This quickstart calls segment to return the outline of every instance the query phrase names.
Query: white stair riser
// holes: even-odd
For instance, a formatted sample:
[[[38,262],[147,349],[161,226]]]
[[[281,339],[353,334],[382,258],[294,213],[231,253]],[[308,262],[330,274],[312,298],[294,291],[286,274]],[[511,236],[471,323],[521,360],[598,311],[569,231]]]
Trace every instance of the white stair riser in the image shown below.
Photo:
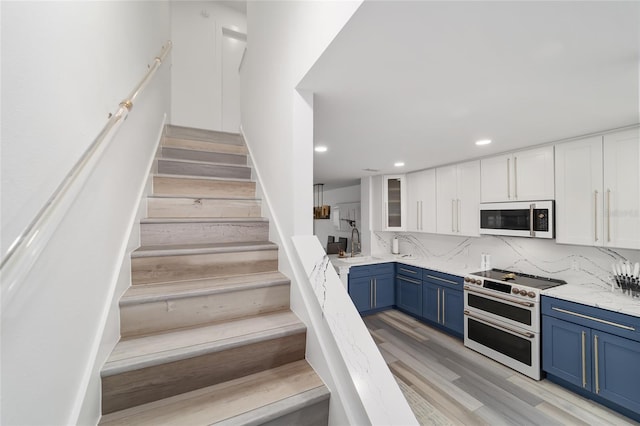
[[[122,338],[173,329],[229,320],[264,313],[277,311],[289,308],[290,287],[288,283],[270,286],[208,295],[121,306],[120,310]]]
[[[149,198],[147,205],[149,218],[157,218],[182,217],[186,218],[195,217],[208,217],[212,218],[229,217],[261,217],[261,209],[260,202],[256,200],[227,200],[196,198]]]
[[[224,243],[241,242],[268,241],[269,222],[236,222],[214,223],[201,222],[191,223],[141,223],[141,244],[147,246],[182,244]]]
[[[197,163],[177,161],[168,159],[158,159],[158,173],[167,174],[197,176],[224,178],[247,179],[251,179],[251,169],[248,167],[221,165],[215,164]]]
[[[132,258],[132,284],[156,283],[243,274],[277,271],[278,267],[278,250],[260,250],[256,251],[188,255],[140,257]]]
[[[159,176],[153,177],[153,194],[158,195],[181,196],[181,195],[192,196],[196,196],[212,198],[227,198],[232,199],[236,198],[245,199],[255,197],[255,182],[232,181],[189,178],[183,178]]]
[[[247,165],[247,156],[242,154],[235,154],[194,150],[186,149],[163,147],[161,150],[161,158],[200,161],[216,163],[239,165]]]
[[[223,382],[303,359],[305,355],[306,332],[291,335],[253,343],[195,357],[131,371],[102,378],[103,412],[105,414]]]

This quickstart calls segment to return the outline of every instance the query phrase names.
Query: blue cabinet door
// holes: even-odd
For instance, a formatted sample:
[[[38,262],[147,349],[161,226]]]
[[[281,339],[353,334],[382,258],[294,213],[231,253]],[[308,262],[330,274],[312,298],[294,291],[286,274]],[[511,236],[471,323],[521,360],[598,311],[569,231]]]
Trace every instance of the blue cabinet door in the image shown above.
[[[371,286],[372,281],[370,277],[352,278],[350,276],[349,283],[349,294],[355,306],[360,313],[372,309],[373,296]]]
[[[423,281],[422,306],[422,311],[421,316],[428,320],[436,323],[440,323],[440,287]]]
[[[640,414],[640,342],[635,341],[596,330],[592,330],[592,335],[594,367],[594,377],[592,389],[597,395]]]
[[[591,390],[592,380],[591,339],[591,329],[569,322],[548,316],[542,316],[542,366],[543,370],[570,383],[587,390]]]
[[[410,313],[417,315],[422,315],[422,281],[416,279],[400,276],[396,276],[397,297],[396,304],[398,307]]]
[[[375,288],[376,292],[375,299],[375,308],[383,308],[392,307],[395,303],[395,293],[394,278],[393,274],[387,274],[383,275],[374,277],[375,281]]]
[[[463,315],[464,305],[463,292],[458,290],[454,290],[442,287],[442,291],[443,295],[441,316],[442,320],[442,325],[454,332],[460,334],[464,334],[464,313]]]

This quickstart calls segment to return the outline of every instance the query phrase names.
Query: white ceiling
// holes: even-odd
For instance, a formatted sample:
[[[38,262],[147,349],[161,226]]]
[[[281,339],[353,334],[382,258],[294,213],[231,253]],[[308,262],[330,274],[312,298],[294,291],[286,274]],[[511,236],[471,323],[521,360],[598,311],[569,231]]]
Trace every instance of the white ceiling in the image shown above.
[[[412,171],[628,125],[640,122],[638,97],[639,91],[640,2],[497,2],[365,1],[353,17],[303,80],[299,87],[314,90],[314,136],[316,145],[327,145],[328,153],[314,153],[314,182],[326,184],[325,188],[343,186],[371,173],[362,170],[369,168],[385,173]],[[475,147],[474,140],[490,137],[494,143],[484,147]],[[407,165],[401,169],[392,167],[395,161],[404,161]]]

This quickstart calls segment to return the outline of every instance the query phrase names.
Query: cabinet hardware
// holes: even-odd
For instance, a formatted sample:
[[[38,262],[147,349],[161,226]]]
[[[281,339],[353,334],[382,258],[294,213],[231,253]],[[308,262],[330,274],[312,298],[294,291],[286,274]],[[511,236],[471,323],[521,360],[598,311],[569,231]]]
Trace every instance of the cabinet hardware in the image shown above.
[[[372,308],[374,307],[373,292],[373,279],[370,279],[370,307]]]
[[[455,210],[455,199],[452,199],[452,209],[451,213],[452,225],[452,232],[455,232],[455,218],[454,214]]]
[[[607,188],[607,241],[611,243],[611,190]]]
[[[460,220],[461,212],[460,199],[457,199],[456,202],[456,207],[457,205],[456,212],[456,218],[457,228],[457,232],[460,233]]]
[[[637,330],[633,327],[628,326],[612,322],[594,317],[574,312],[559,308],[555,307],[552,307],[552,310],[571,315],[586,319],[613,326],[627,330],[632,331]]]
[[[594,334],[594,354],[595,376],[595,388],[596,394],[599,394],[600,390],[599,381],[599,364],[598,343],[598,336]]]
[[[374,289],[373,293],[374,295],[374,307],[377,307],[377,278],[375,278],[373,279]]]
[[[400,280],[408,282],[413,284],[420,285],[422,284],[422,282],[399,276],[395,277]]]
[[[597,213],[598,207],[598,192],[596,189],[594,192],[594,238],[597,243],[598,239],[598,228],[597,221],[598,217]]]
[[[445,322],[445,292],[443,288],[442,290],[442,325],[446,325]]]
[[[581,355],[582,363],[582,387],[585,388],[587,383],[586,378],[586,332],[582,330],[581,335],[581,341],[582,351]]]
[[[449,283],[451,284],[458,285],[459,283],[454,281],[437,277],[430,275],[425,276],[430,279],[436,280]]]
[[[485,323],[493,326],[496,328],[511,332],[512,333],[531,339],[535,337],[534,333],[526,332],[522,332],[506,326],[502,324],[495,322],[473,314],[469,311],[465,309],[464,314],[465,315]]]
[[[423,201],[420,201],[420,230],[424,230],[423,225]]]
[[[439,288],[437,288],[437,322],[440,323],[440,310],[441,312],[440,305],[440,293],[441,289]]]
[[[507,181],[507,191],[508,199],[511,199],[510,176],[510,158],[507,158],[507,173],[506,177]]]
[[[518,176],[517,169],[517,157],[514,157],[514,199],[518,199],[518,187],[517,183],[518,181],[517,174]]]
[[[510,298],[499,296],[489,292],[481,291],[475,288],[468,286],[463,286],[465,291],[473,292],[485,295],[495,299],[502,300],[527,307],[533,307],[534,305],[533,303],[516,300]]]
[[[400,271],[413,274],[417,274],[418,272],[411,270],[410,270],[403,268],[399,268]]]

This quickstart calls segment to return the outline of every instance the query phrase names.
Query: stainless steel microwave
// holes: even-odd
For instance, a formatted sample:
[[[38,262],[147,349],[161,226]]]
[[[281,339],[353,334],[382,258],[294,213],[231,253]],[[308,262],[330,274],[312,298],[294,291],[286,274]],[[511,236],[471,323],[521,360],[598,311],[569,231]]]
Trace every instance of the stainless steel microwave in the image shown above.
[[[480,203],[480,234],[515,236],[535,238],[554,238],[554,201],[550,200],[534,201],[491,203]]]

